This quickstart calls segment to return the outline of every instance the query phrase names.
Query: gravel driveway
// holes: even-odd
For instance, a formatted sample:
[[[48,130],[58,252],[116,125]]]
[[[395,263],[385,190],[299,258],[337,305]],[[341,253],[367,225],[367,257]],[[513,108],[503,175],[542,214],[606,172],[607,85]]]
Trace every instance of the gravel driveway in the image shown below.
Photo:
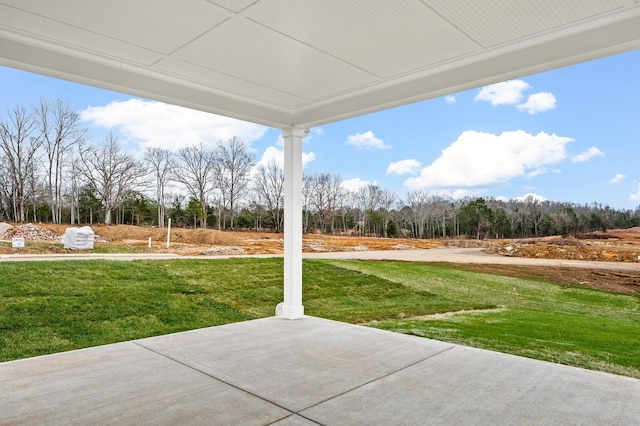
[[[432,249],[395,250],[377,250],[334,252],[304,253],[303,258],[336,259],[376,260],[389,260],[427,262],[445,262],[467,264],[488,264],[563,267],[615,270],[640,271],[640,262],[635,263],[592,261],[519,258],[485,253],[481,248],[434,248]],[[241,255],[235,256],[229,255],[213,256],[182,256],[170,254],[79,254],[9,255],[0,255],[0,261],[33,261],[101,259],[114,260],[159,260],[192,258],[193,259],[243,257],[282,257],[282,255]]]
[[[306,258],[378,260],[389,260],[431,262],[447,262],[454,263],[515,265],[561,267],[569,267],[591,269],[624,270],[640,271],[640,262],[634,263],[569,260],[543,259],[536,259],[504,256],[485,253],[482,248],[435,248],[433,249],[397,250],[373,251],[333,252],[313,253],[306,253],[302,256]]]

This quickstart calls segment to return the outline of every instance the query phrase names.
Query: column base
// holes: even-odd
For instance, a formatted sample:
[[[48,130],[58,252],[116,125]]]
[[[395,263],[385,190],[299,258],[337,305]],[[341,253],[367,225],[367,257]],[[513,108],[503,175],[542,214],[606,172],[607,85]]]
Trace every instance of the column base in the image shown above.
[[[276,307],[276,316],[281,317],[285,319],[300,319],[304,317],[304,308],[302,305],[294,306],[290,305],[286,305],[283,303],[279,303]]]

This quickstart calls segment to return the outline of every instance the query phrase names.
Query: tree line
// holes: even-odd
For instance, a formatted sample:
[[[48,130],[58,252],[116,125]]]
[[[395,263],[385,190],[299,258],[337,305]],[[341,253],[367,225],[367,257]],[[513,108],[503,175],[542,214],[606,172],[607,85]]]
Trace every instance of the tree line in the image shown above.
[[[124,151],[121,142],[110,132],[99,143],[90,143],[77,113],[61,100],[42,99],[37,106],[30,108],[17,106],[0,115],[0,220],[80,224],[85,223],[126,224],[164,226],[168,217],[178,226],[228,229],[283,230],[284,172],[277,161],[258,165],[246,142],[236,137],[213,144],[201,143],[172,151],[160,148],[147,148],[141,159]],[[346,191],[339,175],[317,173],[303,176],[303,231],[346,235],[427,238],[467,236],[477,238],[511,238],[584,233],[607,229],[640,226],[640,206],[634,210],[620,210],[598,203],[580,205],[566,202],[542,201],[531,196],[518,200],[503,201],[492,198],[476,198],[454,199],[420,190],[409,192],[404,198],[385,188],[370,184],[354,192]]]

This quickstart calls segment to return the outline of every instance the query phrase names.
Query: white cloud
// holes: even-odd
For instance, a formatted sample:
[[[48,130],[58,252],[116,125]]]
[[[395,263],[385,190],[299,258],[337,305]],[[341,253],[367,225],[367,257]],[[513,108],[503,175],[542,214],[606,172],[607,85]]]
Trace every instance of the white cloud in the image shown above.
[[[266,165],[273,161],[274,161],[282,168],[284,168],[284,151],[280,149],[275,146],[270,146],[265,149],[259,161],[257,161],[256,166],[262,165]],[[316,156],[314,152],[304,153],[303,151],[302,156],[302,164],[303,168],[309,163],[315,160]]]
[[[637,192],[630,194],[629,199],[631,201],[640,201],[640,184],[638,184],[638,187]]]
[[[552,93],[548,92],[542,92],[533,94],[528,97],[526,102],[516,106],[521,111],[523,111],[533,115],[534,114],[552,109],[556,107],[556,98]]]
[[[455,96],[451,95],[449,95],[444,98],[444,99],[447,104],[454,104],[456,103],[456,99]]]
[[[566,160],[566,144],[574,140],[573,139],[543,132],[533,135],[521,130],[504,132],[499,135],[474,131],[465,131],[450,146],[443,150],[441,156],[422,170],[418,177],[411,177],[405,180],[404,186],[411,189],[427,189],[482,188],[504,183],[515,177],[522,176],[541,170],[546,166]]]
[[[363,180],[359,178],[353,178],[343,181],[341,184],[342,187],[348,191],[354,193],[370,184],[377,185],[376,181],[371,181]]]
[[[547,173],[549,171],[545,168],[547,167],[541,167],[536,169],[535,169],[530,172],[527,173],[526,176],[527,179],[532,179],[537,176],[540,175]]]
[[[535,201],[542,202],[547,200],[544,196],[534,193],[528,193],[521,196],[517,196],[512,198],[513,201],[524,202]]]
[[[202,142],[215,142],[237,136],[249,143],[261,137],[268,129],[267,127],[239,120],[154,101],[148,101],[137,99],[132,99],[125,101],[114,101],[105,106],[90,107],[80,112],[81,119],[96,126],[117,130],[124,138],[123,142],[138,144],[139,151],[147,147],[157,147],[175,150],[180,147],[192,145]]]
[[[542,167],[535,169],[527,173],[525,177],[528,179],[531,179],[539,175],[550,173],[559,174],[563,172],[559,169],[553,169],[549,170],[545,167]],[[536,188],[532,187],[528,189],[534,189]]]
[[[265,149],[259,161],[257,161],[256,165],[266,165],[274,161],[282,168],[284,167],[284,152],[276,147],[274,146],[270,146]]]
[[[612,184],[617,184],[619,183],[627,177],[626,175],[619,173],[618,173],[613,177],[608,181],[608,182]]]
[[[476,101],[481,100],[490,102],[493,105],[512,105],[521,102],[524,96],[523,92],[531,87],[529,84],[522,80],[511,80],[482,87],[481,89],[474,99]]]
[[[375,136],[372,131],[368,131],[362,134],[358,133],[348,136],[346,143],[360,148],[366,148],[385,149],[392,147],[389,145],[385,145],[383,141]]]
[[[459,188],[452,191],[437,191],[434,193],[441,195],[447,196],[454,199],[460,199],[472,196],[477,196],[483,193],[485,191],[477,189],[473,190]]]
[[[390,163],[386,171],[386,175],[393,174],[401,175],[406,174],[417,174],[418,169],[422,166],[421,162],[415,159],[407,159]]]
[[[476,101],[481,100],[490,102],[493,106],[500,105],[515,105],[520,110],[533,115],[534,114],[552,109],[556,107],[556,96],[549,92],[542,92],[533,94],[529,96],[524,103],[520,103],[524,100],[524,92],[532,88],[531,86],[523,80],[511,80],[482,87],[474,99]]]
[[[315,161],[316,157],[316,156],[314,152],[304,153],[303,151],[302,156],[302,165],[303,169],[309,163]]]
[[[599,156],[604,157],[604,153],[596,147],[590,147],[590,148],[583,152],[571,158],[571,162],[585,162],[596,156]]]

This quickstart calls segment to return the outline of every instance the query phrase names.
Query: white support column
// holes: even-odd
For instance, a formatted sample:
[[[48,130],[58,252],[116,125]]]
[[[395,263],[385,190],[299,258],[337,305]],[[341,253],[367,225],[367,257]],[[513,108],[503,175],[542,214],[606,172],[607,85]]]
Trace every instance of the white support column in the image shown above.
[[[288,319],[298,319],[304,317],[304,308],[302,304],[302,140],[309,130],[305,129],[292,127],[283,129],[284,149],[285,156],[284,161],[284,172],[285,176],[284,191],[284,302],[277,307],[276,314]]]

